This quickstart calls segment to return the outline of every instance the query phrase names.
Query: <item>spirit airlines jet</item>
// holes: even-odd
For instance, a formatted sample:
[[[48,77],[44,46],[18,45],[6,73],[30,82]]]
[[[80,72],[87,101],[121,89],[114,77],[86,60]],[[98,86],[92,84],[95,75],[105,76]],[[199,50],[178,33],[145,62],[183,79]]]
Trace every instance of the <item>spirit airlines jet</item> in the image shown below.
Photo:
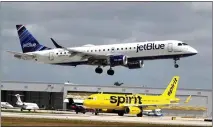
[[[157,96],[147,95],[137,94],[133,95],[117,94],[94,94],[90,95],[87,99],[84,100],[83,105],[89,108],[91,108],[95,109],[95,115],[97,115],[99,111],[99,109],[107,109],[112,110],[117,113],[118,113],[119,116],[123,116],[125,113],[128,114],[134,114],[138,116],[138,117],[142,117],[143,110],[150,106],[152,106],[158,108],[168,106],[172,104],[177,104],[181,101],[180,100],[179,98],[176,98],[176,91],[178,86],[179,80],[179,76],[174,76],[173,78],[166,89],[161,95]]]
[[[183,57],[186,57],[194,55],[198,53],[194,48],[183,42],[175,40],[157,41],[143,42],[125,43],[121,44],[99,45],[90,45],[90,44],[78,47],[67,48],[59,45],[58,44],[59,48],[49,48],[40,44],[33,36],[25,27],[24,25],[16,25],[21,46],[23,53],[8,51],[13,54],[16,58],[24,60],[29,60],[47,64],[62,65],[69,66],[86,65],[90,65],[97,66],[95,72],[100,74],[104,71],[101,67],[109,66],[110,68],[107,72],[108,75],[113,75],[114,71],[112,67],[118,66],[122,66],[131,69],[136,69],[144,67],[144,60],[167,59],[174,59],[174,64],[175,68],[178,68],[176,61]]]

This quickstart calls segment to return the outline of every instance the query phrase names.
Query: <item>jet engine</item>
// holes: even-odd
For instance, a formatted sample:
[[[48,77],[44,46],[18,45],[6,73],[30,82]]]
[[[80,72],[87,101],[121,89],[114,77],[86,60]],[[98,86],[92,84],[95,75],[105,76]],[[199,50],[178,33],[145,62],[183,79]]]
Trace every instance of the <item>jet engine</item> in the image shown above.
[[[125,65],[127,65],[128,61],[126,56],[122,55],[119,55],[115,56],[110,56],[109,59],[109,64],[112,66]]]
[[[142,60],[138,60],[136,61],[132,61],[127,63],[127,67],[130,69],[134,69],[143,68],[144,66],[144,64]]]
[[[141,109],[137,107],[128,107],[125,109],[125,113],[131,114],[135,114],[133,115],[141,113]]]

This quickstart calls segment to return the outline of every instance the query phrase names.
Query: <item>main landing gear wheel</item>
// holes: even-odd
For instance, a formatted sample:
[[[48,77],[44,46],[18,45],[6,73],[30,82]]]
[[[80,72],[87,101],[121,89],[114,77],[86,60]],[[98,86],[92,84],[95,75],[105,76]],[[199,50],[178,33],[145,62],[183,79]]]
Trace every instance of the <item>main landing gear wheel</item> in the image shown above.
[[[119,117],[120,116],[123,116],[124,114],[124,112],[118,112]]]
[[[98,115],[99,111],[99,109],[95,109],[95,115]]]
[[[103,69],[99,67],[98,66],[95,70],[96,73],[101,74],[103,71]]]
[[[143,117],[143,109],[144,108],[140,107],[141,112],[138,114],[137,113],[137,117]]]
[[[142,113],[140,113],[136,115],[138,116],[136,117],[142,117],[143,116]]]
[[[110,75],[114,75],[114,70],[111,69],[111,67],[108,71],[107,69],[107,74]]]
[[[175,64],[174,67],[177,68],[180,66],[177,64]]]

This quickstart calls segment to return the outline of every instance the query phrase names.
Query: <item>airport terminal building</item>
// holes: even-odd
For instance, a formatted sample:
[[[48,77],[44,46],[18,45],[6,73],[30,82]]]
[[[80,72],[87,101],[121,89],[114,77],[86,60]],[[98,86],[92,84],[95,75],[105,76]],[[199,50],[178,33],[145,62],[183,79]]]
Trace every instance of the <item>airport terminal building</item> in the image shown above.
[[[45,109],[64,110],[68,108],[66,103],[63,101],[67,98],[84,98],[89,96],[90,94],[99,92],[112,93],[137,93],[153,95],[158,95],[162,93],[166,88],[161,88],[139,87],[115,86],[103,86],[85,85],[81,85],[69,83],[54,83],[32,82],[27,82],[5,81],[1,81],[1,102],[8,102],[15,106],[16,98],[10,95],[17,94],[25,95],[22,97],[22,101],[27,102],[32,102],[37,103],[39,107]],[[212,112],[212,90],[200,89],[184,89],[178,88],[176,96],[183,101],[178,105],[163,109],[162,110],[165,115],[189,116],[202,117],[207,117],[211,116]],[[183,103],[190,94],[192,97],[188,104]]]

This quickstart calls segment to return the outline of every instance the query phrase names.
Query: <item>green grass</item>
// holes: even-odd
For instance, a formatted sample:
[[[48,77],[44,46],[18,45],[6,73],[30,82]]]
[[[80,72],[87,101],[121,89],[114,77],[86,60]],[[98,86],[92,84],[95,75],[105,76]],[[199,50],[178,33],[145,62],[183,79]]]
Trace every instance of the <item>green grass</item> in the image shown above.
[[[64,114],[60,112],[54,112],[50,111],[44,112],[35,111],[35,113],[32,109],[32,111],[24,110],[23,111],[17,110],[1,110],[1,112],[6,112],[19,113],[32,113],[43,114],[41,113],[46,114]],[[66,114],[68,113],[63,113]]]
[[[47,112],[37,112],[24,110],[23,111],[13,110],[1,110],[1,112],[7,112],[20,113],[49,113]]]
[[[191,126],[186,126],[168,125],[145,124],[141,123],[128,123],[114,122],[94,121],[76,120],[65,120],[55,119],[37,118],[27,118],[9,117],[1,117],[1,125],[4,126],[103,126],[101,127],[106,126],[111,127],[120,126],[124,126],[145,127],[145,126],[152,127],[193,127]]]

